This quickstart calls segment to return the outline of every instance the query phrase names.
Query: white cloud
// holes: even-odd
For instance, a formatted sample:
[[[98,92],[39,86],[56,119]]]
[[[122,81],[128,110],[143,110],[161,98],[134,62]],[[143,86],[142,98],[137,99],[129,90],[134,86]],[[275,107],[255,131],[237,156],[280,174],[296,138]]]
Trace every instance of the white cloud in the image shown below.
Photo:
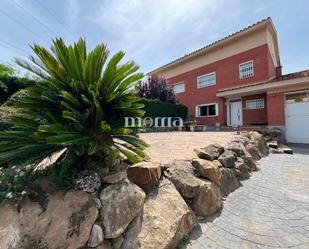
[[[102,2],[95,12],[84,17],[85,19],[98,25],[109,40],[107,41],[113,49],[124,49],[128,54],[130,58],[136,59],[140,64],[148,60],[149,67],[159,66],[160,64],[168,62],[171,58],[167,58],[166,51],[169,51],[169,57],[174,56],[179,56],[200,46],[202,36],[202,41],[207,41],[205,30],[208,35],[216,32],[209,27],[215,27],[214,23],[217,19],[215,12],[219,1],[205,0],[158,0],[154,1],[146,0],[124,0],[122,1],[114,1]]]

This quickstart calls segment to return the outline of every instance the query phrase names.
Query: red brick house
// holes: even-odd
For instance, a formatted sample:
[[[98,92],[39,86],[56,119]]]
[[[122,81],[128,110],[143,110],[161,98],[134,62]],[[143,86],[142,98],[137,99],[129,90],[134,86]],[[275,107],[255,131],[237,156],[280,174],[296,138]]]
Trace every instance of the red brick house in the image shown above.
[[[152,77],[165,77],[169,85],[173,87],[179,101],[188,107],[190,115],[194,117],[198,123],[213,126],[217,123],[224,126],[242,125],[240,126],[263,125],[281,127],[285,132],[289,142],[302,143],[309,143],[309,70],[290,74],[282,75],[278,45],[277,34],[271,18],[267,18],[257,23],[169,63],[149,73]]]

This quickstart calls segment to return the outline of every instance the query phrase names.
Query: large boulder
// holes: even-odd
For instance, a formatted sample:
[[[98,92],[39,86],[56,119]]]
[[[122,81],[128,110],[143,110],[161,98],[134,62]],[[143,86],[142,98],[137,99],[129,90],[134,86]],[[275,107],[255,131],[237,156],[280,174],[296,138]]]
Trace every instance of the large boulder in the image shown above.
[[[224,151],[224,147],[219,144],[215,143],[216,144],[211,144],[204,148],[201,149],[206,153],[207,153],[207,154],[209,158],[208,160],[213,160],[218,158]]]
[[[204,150],[202,149],[197,148],[199,149],[194,149],[194,151],[199,158],[207,160],[213,160],[213,156]]]
[[[199,193],[202,180],[198,178],[194,175],[194,168],[189,161],[175,161],[175,162],[169,165],[167,165],[167,168],[164,174],[167,178],[171,180],[176,187],[177,189],[183,197],[188,198],[194,198]]]
[[[250,148],[250,140],[246,140],[249,138],[243,136],[233,141],[229,143],[228,142],[227,149],[229,150],[236,154],[237,157],[243,159],[245,164],[250,170],[251,171],[255,171],[258,169],[256,165],[255,161],[252,156],[248,151],[245,146],[245,145],[249,145],[249,148]],[[253,149],[253,151],[250,151],[255,155],[257,155],[257,151]]]
[[[221,192],[223,196],[227,196],[230,193],[237,189],[240,185],[239,181],[235,176],[233,172],[233,169],[225,168],[220,168],[221,174],[220,184]]]
[[[148,191],[152,189],[158,182],[161,176],[161,166],[159,163],[147,162],[143,162],[136,164],[128,168],[128,176],[129,180],[137,185],[145,191]]]
[[[219,187],[213,183],[209,181],[203,181],[203,184],[201,184],[199,193],[198,194],[194,199],[192,203],[192,208],[196,214],[196,215],[200,216],[204,216],[204,217],[217,212],[222,206],[222,197],[221,192]]]
[[[201,159],[193,159],[192,161],[192,165],[195,167],[196,171],[199,176],[207,179],[213,182],[217,185],[221,184],[220,183],[220,181],[221,173],[219,168],[222,166],[220,162],[216,160],[212,161]]]
[[[258,156],[252,155],[253,156],[255,160],[260,160],[256,158],[266,156],[269,154],[269,149],[267,145],[266,141],[262,134],[259,133],[255,131],[251,131],[244,134],[246,137],[250,139],[250,144],[251,144],[248,149],[247,145],[246,147],[249,152],[253,150],[252,148],[255,147],[258,152],[259,155]],[[255,151],[254,153],[256,153]]]
[[[250,154],[255,161],[259,160],[261,159],[261,155],[256,144],[252,143],[251,143],[247,145],[246,148],[246,149]]]
[[[195,176],[194,168],[189,161],[177,161],[170,165],[164,173],[168,179],[172,181],[177,189],[180,193],[187,201],[191,206],[195,213],[199,216],[206,216],[212,214],[216,212],[221,208],[222,204],[222,198],[220,188],[213,183],[207,180],[201,179]]]
[[[197,219],[180,195],[173,184],[168,180],[164,178],[159,182],[159,186],[151,191],[147,196],[144,207],[143,212],[140,217],[136,218],[125,233],[125,239],[122,245],[122,249],[169,249],[176,248],[181,239],[190,232],[197,223]]]
[[[92,227],[98,216],[98,210],[95,206],[93,199],[90,195],[84,192],[80,191],[71,190],[67,192],[63,191],[57,191],[51,194],[45,193],[40,189],[39,194],[32,200],[28,199],[23,202],[19,210],[12,206],[8,205],[0,208],[0,249],[9,249],[14,248],[18,249],[33,248],[44,248],[53,249],[66,248],[70,249],[83,248],[87,243]]]
[[[235,168],[233,170],[235,176],[241,180],[247,179],[251,176],[250,172],[250,168],[245,164],[243,159],[242,158],[238,158],[238,159],[235,163]]]
[[[112,184],[103,189],[100,197],[102,205],[101,210],[101,216],[102,224],[104,228],[104,238],[110,239],[111,238],[115,238],[121,235],[125,230],[130,223],[138,214],[142,210],[145,198],[145,194],[139,187],[132,183],[126,180],[118,183]]]
[[[218,159],[218,161],[224,166],[222,167],[230,168],[234,168],[235,166],[235,158],[234,154],[230,151],[226,150]]]

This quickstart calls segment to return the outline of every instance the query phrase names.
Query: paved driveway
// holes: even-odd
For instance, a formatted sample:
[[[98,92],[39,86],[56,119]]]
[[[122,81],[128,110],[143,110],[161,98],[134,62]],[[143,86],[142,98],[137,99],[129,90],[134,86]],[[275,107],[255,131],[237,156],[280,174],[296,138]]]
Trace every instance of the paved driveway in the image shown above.
[[[155,162],[164,163],[168,163],[175,160],[190,160],[196,156],[193,150],[196,148],[206,147],[208,145],[212,143],[218,143],[224,146],[230,141],[238,137],[232,132],[159,132],[157,133],[141,133],[140,137],[150,145],[150,147],[146,149],[147,154],[151,157],[151,161]]]
[[[191,235],[192,245],[187,247],[191,249],[210,248],[228,249],[255,248],[290,248],[309,249],[309,147],[305,148],[295,147],[293,151],[297,152],[293,155],[279,154],[273,154],[259,161],[260,171],[254,173],[250,179],[242,182],[243,186],[238,189],[227,197],[222,212],[205,220],[201,220],[198,226]]]

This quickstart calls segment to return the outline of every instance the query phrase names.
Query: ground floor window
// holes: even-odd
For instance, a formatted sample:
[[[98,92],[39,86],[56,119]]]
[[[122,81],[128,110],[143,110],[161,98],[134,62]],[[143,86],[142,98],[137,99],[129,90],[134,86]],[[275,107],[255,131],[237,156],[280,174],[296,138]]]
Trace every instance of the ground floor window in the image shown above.
[[[251,100],[247,100],[246,103],[246,109],[263,109],[265,105],[264,103],[264,99],[255,99]]]
[[[197,117],[209,117],[218,116],[218,104],[214,103],[210,104],[197,105],[196,110]]]

